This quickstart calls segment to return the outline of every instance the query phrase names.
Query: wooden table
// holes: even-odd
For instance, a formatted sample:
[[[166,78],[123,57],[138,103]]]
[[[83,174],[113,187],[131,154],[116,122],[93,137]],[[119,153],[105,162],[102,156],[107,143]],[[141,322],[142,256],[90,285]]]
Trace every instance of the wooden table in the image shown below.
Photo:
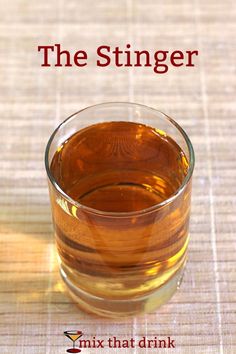
[[[235,146],[236,140],[236,96],[235,37],[236,33],[235,2],[230,0],[162,1],[142,0],[98,1],[54,0],[50,1],[24,0],[0,1],[1,14],[0,33],[0,129],[1,133],[0,158],[0,235],[1,239],[0,260],[0,304],[1,308],[0,329],[0,353],[64,353],[71,343],[62,333],[68,329],[81,329],[87,337],[95,335],[99,338],[118,337],[139,339],[145,336],[170,336],[175,340],[176,348],[159,350],[164,353],[209,353],[224,354],[236,353],[236,305],[235,242],[236,220],[235,214],[236,170]],[[196,165],[194,177],[189,261],[181,288],[170,301],[158,311],[139,318],[125,319],[119,322],[95,318],[81,312],[65,293],[58,272],[43,158],[46,143],[52,130],[69,115],[86,106],[105,101],[134,101],[155,107],[174,117],[187,131],[193,142],[196,154]],[[97,46],[107,44],[113,46],[124,46],[128,42],[138,49],[161,50],[199,50],[199,56],[195,67],[172,68],[166,74],[158,75],[148,68],[97,68],[95,59]],[[37,51],[37,45],[50,45],[56,43],[70,50],[85,49],[89,54],[89,64],[82,68],[44,68],[40,66],[42,57]],[[82,353],[157,353],[156,349],[83,349]]]

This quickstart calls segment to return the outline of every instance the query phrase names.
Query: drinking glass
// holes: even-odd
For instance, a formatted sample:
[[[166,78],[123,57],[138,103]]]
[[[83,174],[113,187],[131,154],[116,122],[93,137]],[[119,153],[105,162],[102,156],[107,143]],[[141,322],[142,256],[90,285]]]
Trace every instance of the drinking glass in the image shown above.
[[[173,119],[161,112],[143,105],[131,103],[105,103],[86,108],[72,115],[58,126],[50,138],[46,148],[45,159],[58,255],[61,275],[72,297],[81,308],[89,312],[108,317],[119,317],[154,311],[158,307],[169,300],[179,286],[181,281],[186,260],[189,237],[189,225],[192,175],[194,167],[194,153],[192,145],[186,133]],[[60,171],[63,162],[66,167]]]
[[[80,331],[74,330],[70,330],[68,331],[64,331],[65,336],[72,340],[73,344],[73,348],[71,348],[67,349],[67,352],[70,353],[78,353],[82,351],[78,348],[75,348],[75,342],[84,334]]]

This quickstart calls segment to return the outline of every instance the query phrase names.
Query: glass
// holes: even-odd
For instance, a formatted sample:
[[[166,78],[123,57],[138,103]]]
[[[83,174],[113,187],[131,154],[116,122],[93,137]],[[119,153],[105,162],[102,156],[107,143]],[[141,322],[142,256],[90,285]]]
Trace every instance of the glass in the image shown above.
[[[48,178],[53,220],[61,274],[71,295],[82,309],[100,315],[111,317],[119,317],[152,311],[170,299],[180,284],[187,256],[187,249],[189,238],[189,225],[191,190],[191,179],[194,167],[194,152],[189,138],[180,126],[172,119],[161,112],[145,106],[131,103],[105,103],[89,107],[74,114],[59,125],[50,138],[46,148],[45,161]]]
[[[67,352],[70,353],[78,353],[82,351],[79,348],[75,348],[75,342],[84,334],[80,331],[74,330],[69,330],[71,331],[66,331],[64,332],[65,336],[72,340],[73,344],[73,348],[71,348],[67,349]]]

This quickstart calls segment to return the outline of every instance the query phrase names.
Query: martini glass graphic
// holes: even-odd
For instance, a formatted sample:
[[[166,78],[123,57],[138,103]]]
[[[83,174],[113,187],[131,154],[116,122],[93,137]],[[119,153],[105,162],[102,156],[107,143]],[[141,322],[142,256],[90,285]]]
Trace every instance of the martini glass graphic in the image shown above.
[[[84,334],[80,331],[74,330],[64,331],[65,336],[66,336],[73,341],[73,348],[68,349],[67,352],[70,353],[78,353],[82,351],[78,348],[75,348],[75,344],[76,340],[82,336]]]

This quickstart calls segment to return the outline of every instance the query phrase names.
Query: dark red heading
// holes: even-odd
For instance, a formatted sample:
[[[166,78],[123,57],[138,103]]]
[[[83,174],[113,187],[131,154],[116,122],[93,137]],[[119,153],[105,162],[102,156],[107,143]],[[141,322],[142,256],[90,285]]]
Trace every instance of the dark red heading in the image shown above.
[[[185,66],[186,67],[194,67],[196,58],[198,55],[198,50],[188,50],[184,51],[178,50],[173,51],[163,50],[157,50],[152,54],[146,50],[132,50],[131,45],[126,43],[126,47],[124,50],[119,47],[112,48],[111,46],[105,45],[99,46],[96,50],[97,57],[96,64],[99,67],[105,67],[113,65],[115,67],[151,67],[156,74],[163,74],[167,72],[170,66],[177,67]],[[63,48],[62,49],[60,44],[50,45],[51,46],[46,45],[38,46],[38,50],[42,55],[42,67],[72,67],[70,66],[85,67],[88,63],[88,55],[86,51],[82,50],[78,50],[73,53]]]

